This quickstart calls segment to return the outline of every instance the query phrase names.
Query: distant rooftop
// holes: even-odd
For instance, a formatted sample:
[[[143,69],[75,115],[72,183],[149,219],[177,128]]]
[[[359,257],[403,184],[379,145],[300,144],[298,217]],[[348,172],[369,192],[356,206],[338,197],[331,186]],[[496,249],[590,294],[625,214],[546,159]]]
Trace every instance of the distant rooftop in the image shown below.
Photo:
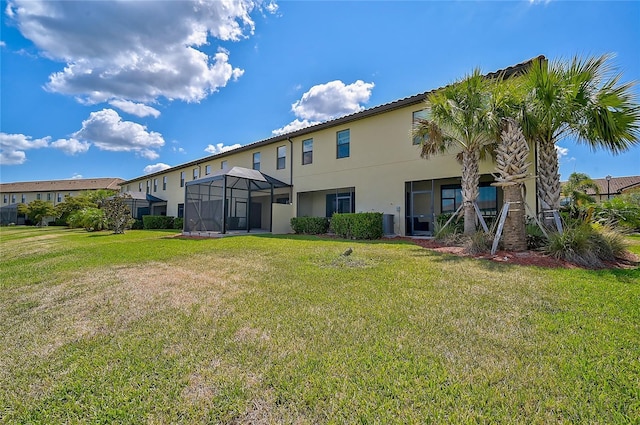
[[[60,180],[38,181],[7,183],[0,183],[0,193],[18,193],[41,192],[66,191],[76,191],[106,189],[119,190],[119,185],[125,181],[119,178],[94,178],[90,179],[76,179]]]

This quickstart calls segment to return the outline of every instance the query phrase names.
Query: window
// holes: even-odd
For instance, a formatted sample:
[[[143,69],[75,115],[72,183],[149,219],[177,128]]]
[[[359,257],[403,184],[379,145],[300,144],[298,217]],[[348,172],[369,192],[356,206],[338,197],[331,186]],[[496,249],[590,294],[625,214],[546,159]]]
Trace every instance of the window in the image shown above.
[[[178,204],[177,215],[178,218],[183,218],[184,216],[184,204],[182,203],[180,204]]]
[[[146,193],[149,194],[150,192],[150,182],[148,179],[146,182]]]
[[[303,165],[312,164],[313,160],[313,139],[307,139],[302,142],[302,163]]]
[[[36,196],[37,201],[38,200],[41,200],[41,195],[39,192]]]
[[[47,201],[51,201],[51,193],[47,193]]]
[[[345,130],[337,132],[337,158],[345,158],[350,156],[350,130]]]
[[[130,185],[128,185],[127,184],[126,189],[127,192],[130,191]]]
[[[158,179],[156,178],[154,178],[153,183],[153,191],[156,192],[157,192],[158,186]]]
[[[165,176],[163,178],[163,190],[166,190],[167,186],[168,178],[169,177]]]
[[[211,172],[211,165],[206,165],[205,168],[205,175],[209,175]]]
[[[12,204],[16,203],[16,195],[12,195],[11,197],[12,201],[11,200]]]
[[[482,184],[479,188],[479,195],[477,201],[480,210],[483,216],[493,216],[497,215],[497,191],[496,187],[486,184]],[[441,188],[441,213],[453,213],[459,208],[462,203],[461,185],[443,185]]]
[[[414,127],[418,122],[420,120],[422,120],[427,118],[427,111],[425,110],[419,110],[421,111],[417,111],[413,112],[413,117],[412,122]],[[414,137],[413,140],[413,145],[417,145],[421,144],[424,139],[423,137]]]
[[[4,195],[3,198],[3,203],[7,204],[8,202],[8,195]]]
[[[62,195],[61,193],[57,193],[57,202],[62,202]]]
[[[199,168],[194,168],[193,171],[193,178],[194,180],[198,178],[199,176]]]
[[[181,172],[180,175],[180,187],[184,187],[185,183],[185,172]]]
[[[344,191],[339,191],[339,192],[331,194],[326,194],[326,217],[330,218],[334,213],[355,213],[355,193],[353,189],[344,189]]]
[[[257,153],[253,153],[253,169],[260,171],[260,152],[255,152]]]
[[[285,169],[286,167],[286,146],[279,146],[277,149],[277,169]]]
[[[24,203],[26,202],[26,197],[23,193],[21,196],[21,202]]]
[[[276,198],[275,203],[280,204],[289,204],[289,197],[287,196],[285,197],[280,197]]]
[[[142,192],[142,182],[139,182],[139,184],[138,191],[141,192]]]
[[[223,161],[221,161],[221,169],[226,169],[227,167],[227,161],[225,160]]]

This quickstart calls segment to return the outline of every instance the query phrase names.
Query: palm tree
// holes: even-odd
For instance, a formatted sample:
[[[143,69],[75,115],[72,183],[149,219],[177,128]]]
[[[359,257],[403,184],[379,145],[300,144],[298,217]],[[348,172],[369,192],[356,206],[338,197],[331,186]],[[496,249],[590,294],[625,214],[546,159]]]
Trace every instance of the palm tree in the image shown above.
[[[604,55],[586,59],[575,57],[569,62],[561,61],[550,62],[543,58],[534,59],[524,75],[523,82],[526,92],[522,119],[523,131],[528,141],[537,144],[538,197],[544,210],[557,210],[560,205],[560,181],[556,143],[566,137],[571,136],[595,149],[602,148],[615,154],[626,151],[632,146],[639,143],[640,109],[632,90],[634,83],[620,84],[621,74],[616,72],[609,64],[612,55]]]
[[[574,209],[585,204],[586,204],[595,202],[594,198],[588,195],[587,192],[590,188],[597,194],[599,194],[599,190],[598,186],[587,174],[575,172],[570,175],[568,180],[562,187],[562,195],[569,200],[569,208]]]
[[[472,74],[459,81],[429,95],[426,101],[427,117],[416,122],[412,131],[413,136],[421,139],[421,157],[427,159],[435,155],[444,153],[454,146],[461,149],[462,175],[461,181],[464,216],[464,234],[471,234],[475,232],[475,210],[474,205],[479,193],[479,159],[495,141],[496,129],[498,125],[498,117],[493,107],[490,92],[491,81],[482,76],[477,68]]]

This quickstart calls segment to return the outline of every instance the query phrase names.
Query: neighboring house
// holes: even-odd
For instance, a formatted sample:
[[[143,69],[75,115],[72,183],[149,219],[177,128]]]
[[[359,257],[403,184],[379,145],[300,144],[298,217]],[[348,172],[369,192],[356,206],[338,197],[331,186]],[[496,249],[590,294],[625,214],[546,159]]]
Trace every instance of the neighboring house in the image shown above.
[[[599,195],[592,189],[587,190],[587,194],[593,197],[597,202],[601,202],[616,196],[635,190],[640,190],[640,176],[614,177],[609,176],[609,178],[592,179],[598,187]]]
[[[426,160],[421,158],[419,141],[411,138],[412,122],[424,112],[424,103],[429,91],[316,125],[246,145],[230,151],[206,157],[124,182],[121,186],[123,192],[137,191],[162,199],[165,203],[154,203],[155,208],[163,208],[166,215],[185,218],[184,232],[225,232],[231,230],[260,230],[276,233],[290,233],[290,218],[298,216],[316,216],[329,217],[336,212],[379,212],[386,215],[385,223],[393,222],[391,232],[400,235],[432,235],[437,214],[455,211],[461,204],[461,165],[456,161],[456,150]],[[492,186],[494,166],[490,159],[480,164],[481,180],[479,207],[486,216],[495,216],[502,205],[502,191]],[[535,211],[535,178],[526,182],[526,203]],[[529,61],[500,71],[510,75],[522,70]]]
[[[11,223],[20,224],[24,224],[24,219],[17,216],[17,205],[21,203],[27,204],[35,200],[47,201],[55,205],[64,201],[65,196],[75,196],[85,191],[105,189],[116,190],[120,190],[120,185],[124,180],[117,178],[95,178],[91,179],[76,179],[22,182],[8,183],[0,183],[0,209],[2,212],[0,220],[0,224],[6,224]]]

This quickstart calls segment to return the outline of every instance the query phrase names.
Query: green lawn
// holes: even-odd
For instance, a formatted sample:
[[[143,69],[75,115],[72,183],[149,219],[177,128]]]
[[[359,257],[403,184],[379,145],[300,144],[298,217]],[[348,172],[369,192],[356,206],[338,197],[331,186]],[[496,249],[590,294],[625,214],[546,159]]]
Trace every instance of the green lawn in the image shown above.
[[[55,228],[38,229],[13,227],[0,230],[0,423],[314,423],[638,423],[640,416],[640,270],[547,269],[524,267],[438,254],[407,243],[362,243],[306,237],[245,236],[206,240],[178,239],[173,231],[128,231],[124,236]],[[634,237],[632,250],[640,255],[640,238]],[[339,255],[352,246],[352,256]]]

